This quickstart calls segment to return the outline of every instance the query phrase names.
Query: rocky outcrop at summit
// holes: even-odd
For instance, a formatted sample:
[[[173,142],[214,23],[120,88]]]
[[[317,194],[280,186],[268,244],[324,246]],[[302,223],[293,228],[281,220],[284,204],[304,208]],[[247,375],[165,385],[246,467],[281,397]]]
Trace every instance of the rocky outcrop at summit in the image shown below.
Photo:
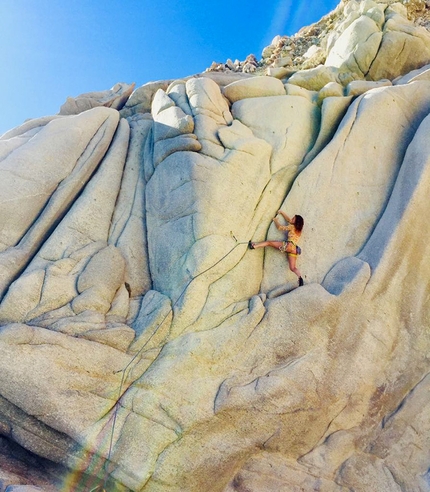
[[[124,490],[156,492],[326,490],[430,491],[429,454],[430,292],[429,240],[430,150],[430,39],[426,29],[409,19],[410,3],[354,1],[344,2],[315,28],[326,25],[324,63],[305,68],[299,59],[294,73],[264,77],[251,57],[252,75],[233,70],[209,71],[179,80],[151,82],[135,90],[127,84],[70,99],[58,115],[30,121],[0,137],[0,186],[1,190],[0,271],[0,430],[5,442],[27,463],[28,482],[10,469],[0,471],[3,489],[12,484],[40,486],[64,480],[63,490]],[[248,250],[248,239],[282,238],[271,221],[278,208],[306,218],[299,264],[306,283],[299,289],[282,253],[273,249]],[[401,46],[415,55],[388,60]]]
[[[288,77],[300,70],[312,69],[320,65],[337,68],[342,83],[355,79],[378,80],[385,78],[394,78],[430,61],[429,38],[430,15],[428,2],[421,0],[409,0],[400,2],[395,0],[343,0],[336,9],[311,26],[303,28],[293,36],[277,36],[273,39],[272,44],[264,49],[260,61],[252,54],[243,62],[236,61],[233,65],[229,59],[225,64],[213,62],[209,71],[265,73],[280,78]]]

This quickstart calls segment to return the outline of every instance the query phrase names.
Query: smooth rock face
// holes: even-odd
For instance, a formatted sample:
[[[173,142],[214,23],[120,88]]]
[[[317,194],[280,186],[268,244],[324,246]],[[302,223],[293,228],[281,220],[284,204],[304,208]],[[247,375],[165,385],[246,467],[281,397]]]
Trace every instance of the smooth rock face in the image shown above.
[[[385,78],[391,80],[414,69],[422,66],[430,61],[430,33],[425,29],[408,21],[406,8],[400,3],[395,3],[390,6],[386,3],[382,2],[365,1],[361,2],[351,1],[350,6],[351,10],[336,33],[332,33],[332,40],[328,47],[328,55],[324,65],[331,67],[336,67],[342,72],[352,72],[360,77],[369,80],[377,81]]]
[[[345,3],[344,22],[326,43],[338,67],[326,65],[298,72],[285,80],[268,77],[208,75],[148,84],[134,91],[121,110],[99,106],[73,115],[41,118],[10,131],[0,138],[0,374],[0,433],[51,465],[51,474],[67,469],[64,490],[127,490],[149,492],[263,492],[301,490],[342,491],[430,491],[428,471],[430,436],[429,390],[430,386],[430,221],[430,89],[429,66],[416,67],[426,56],[413,58],[413,73],[404,72],[409,63],[400,57],[388,75],[383,50],[395,30],[417,38],[428,47],[427,35],[420,35],[404,20],[404,6],[370,1]],[[298,265],[306,284],[299,288],[284,254],[273,248],[249,250],[247,241],[285,238],[271,223],[278,209],[305,219]],[[45,483],[45,476],[29,481],[0,471],[0,479],[9,490]]]
[[[367,74],[372,63],[378,51],[382,37],[382,32],[376,23],[369,16],[363,15],[351,24],[342,34],[336,42],[326,60],[326,65],[336,67],[342,70],[347,70],[357,74],[363,77]]]
[[[430,109],[430,86],[427,81],[419,81],[406,85],[373,90],[352,104],[332,140],[296,179],[284,205],[285,209],[295,210],[314,224],[303,239],[303,246],[307,253],[301,259],[302,270],[309,280],[321,282],[328,270],[344,257],[356,254],[360,251],[385,207],[407,148],[415,131]],[[268,262],[267,289],[280,283],[284,259],[274,251],[266,252],[274,261]],[[340,192],[343,197],[342,207],[315,207],[313,198],[317,193],[323,202],[329,204]],[[273,225],[269,232],[271,238],[280,237]],[[384,140],[380,138],[377,128],[385,127]],[[309,251],[308,245],[317,243],[319,247]],[[338,225],[342,223],[342,236],[337,233]]]
[[[318,91],[323,88],[326,84],[339,81],[339,70],[335,67],[322,65],[312,69],[304,70],[297,72],[288,79],[288,84],[296,85],[305,89],[312,91]]]
[[[59,114],[64,115],[78,114],[94,107],[103,106],[118,110],[122,109],[124,105],[129,98],[135,88],[135,84],[129,84],[119,83],[107,91],[94,92],[83,94],[75,98],[68,97],[66,102],[61,106]]]
[[[159,88],[164,90],[168,87],[169,83],[168,81],[159,81],[157,82],[150,82],[136,89],[131,95],[124,106],[121,110],[122,116],[126,117],[131,116],[135,114],[140,113],[150,112],[152,99]]]
[[[430,59],[430,33],[423,28],[414,28],[406,21],[404,17],[387,9],[386,22],[384,28],[384,33],[379,51],[369,70],[369,78],[372,80],[378,80],[384,78],[393,79],[398,76],[408,72],[413,69],[429,63]],[[392,60],[397,60],[393,65]]]
[[[393,85],[388,79],[383,79],[379,81],[351,81],[347,86],[345,90],[346,95],[353,96],[357,96],[362,94],[372,89],[380,87],[389,86]]]
[[[226,86],[223,91],[224,95],[233,103],[241,99],[252,97],[284,95],[285,91],[282,83],[277,78],[271,77],[258,77],[235,82]]]

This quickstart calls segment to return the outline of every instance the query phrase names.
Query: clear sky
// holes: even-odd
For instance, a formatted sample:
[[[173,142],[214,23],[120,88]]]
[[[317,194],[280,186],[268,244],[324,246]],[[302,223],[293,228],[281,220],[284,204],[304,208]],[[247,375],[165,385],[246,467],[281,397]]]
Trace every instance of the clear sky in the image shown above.
[[[204,71],[213,61],[224,62],[229,58],[243,60],[252,52],[259,60],[263,48],[269,45],[276,35],[292,35],[302,27],[318,20],[337,6],[338,0],[100,0],[0,0],[0,65],[2,69],[0,80],[0,134],[22,123],[27,119],[56,114],[68,96],[75,96],[87,92],[109,89],[117,82],[136,83],[137,87],[149,81],[179,78]]]

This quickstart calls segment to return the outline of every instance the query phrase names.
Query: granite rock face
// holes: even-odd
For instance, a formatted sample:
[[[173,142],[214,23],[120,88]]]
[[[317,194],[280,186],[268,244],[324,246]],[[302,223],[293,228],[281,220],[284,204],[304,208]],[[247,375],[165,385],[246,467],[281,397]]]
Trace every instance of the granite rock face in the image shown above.
[[[119,83],[107,91],[92,92],[80,95],[76,98],[69,97],[60,109],[60,114],[65,115],[78,114],[91,108],[100,106],[109,107],[114,109],[121,110],[133,92],[136,84],[129,84]]]
[[[333,24],[330,55],[322,66],[306,68],[283,78],[209,72],[179,80],[149,83],[129,94],[129,85],[120,85],[117,92],[89,93],[55,116],[29,121],[0,138],[0,324],[0,431],[6,442],[13,442],[36,468],[41,459],[51,475],[65,480],[65,490],[126,490],[150,492],[258,492],[302,490],[341,491],[430,491],[429,463],[430,435],[429,390],[430,354],[430,205],[430,70],[425,53],[430,47],[427,30],[417,35],[403,3],[350,0],[337,8],[348,22]],[[271,223],[279,208],[290,215],[299,214],[306,218],[299,263],[306,285],[299,288],[283,254],[273,249],[248,250],[248,240],[283,239]],[[389,65],[385,62],[398,44],[409,45],[403,34],[425,43],[419,58],[409,56]],[[29,481],[0,471],[4,486],[45,486],[46,478]]]
[[[252,70],[254,74],[266,74],[282,79],[290,77],[299,71],[312,69],[323,66],[338,70],[343,86],[352,80],[359,79],[375,81],[385,78],[393,78],[429,62],[429,43],[430,11],[428,2],[421,0],[342,0],[338,7],[311,26],[304,27],[292,36],[275,36],[270,45],[263,49],[260,61],[252,54],[245,61],[232,63],[213,63],[208,70],[212,72],[233,74],[249,72],[249,59],[253,60]]]

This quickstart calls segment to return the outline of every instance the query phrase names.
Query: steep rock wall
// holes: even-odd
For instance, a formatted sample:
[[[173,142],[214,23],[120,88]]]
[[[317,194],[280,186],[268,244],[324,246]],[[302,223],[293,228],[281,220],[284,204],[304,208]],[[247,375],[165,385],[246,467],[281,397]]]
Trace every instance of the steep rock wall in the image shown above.
[[[356,80],[349,60],[369,55],[368,36],[349,42],[358,20],[385,34],[390,18],[414,32],[401,4],[347,2],[343,12],[348,21],[336,27],[330,42],[340,66],[328,64],[282,79],[207,72],[184,80],[147,84],[131,94],[132,86],[120,84],[107,93],[89,93],[67,103],[58,115],[28,122],[0,137],[1,234],[0,421],[2,434],[35,454],[70,470],[67,487],[89,491],[95,487],[141,491],[178,491],[369,490],[430,491],[429,466],[430,417],[424,409],[428,403],[430,295],[428,197],[430,193],[430,73],[422,58],[397,66],[395,80]],[[283,254],[274,250],[248,250],[248,239],[282,238],[270,224],[278,208],[305,216],[300,266],[306,285],[298,289]],[[429,48],[428,35],[417,36]]]

